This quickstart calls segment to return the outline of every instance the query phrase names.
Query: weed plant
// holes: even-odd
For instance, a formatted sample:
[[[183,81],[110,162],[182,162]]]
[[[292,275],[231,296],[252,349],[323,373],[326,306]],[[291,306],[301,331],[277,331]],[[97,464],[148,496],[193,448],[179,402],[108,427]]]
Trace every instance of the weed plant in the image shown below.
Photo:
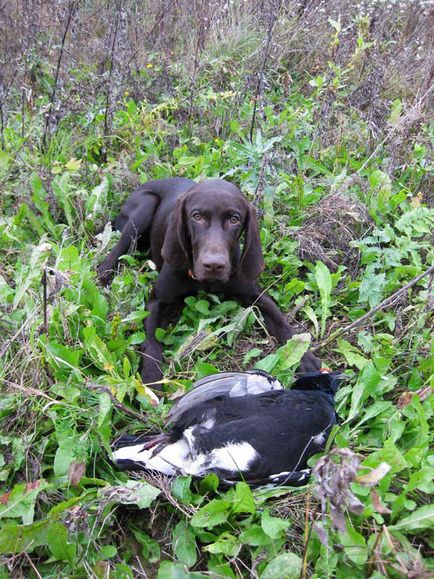
[[[291,12],[305,3],[270,3],[271,13],[249,12],[245,3],[232,3],[218,16],[226,37],[218,39],[218,25],[207,29],[202,11],[193,35],[179,37],[177,50],[197,46],[196,68],[188,58],[176,59],[168,48],[163,14],[154,50],[135,54],[137,68],[131,81],[113,76],[110,95],[102,77],[90,95],[96,69],[81,64],[71,71],[70,88],[60,67],[59,116],[54,115],[53,85],[56,66],[50,58],[51,45],[26,54],[28,67],[35,67],[31,98],[12,85],[1,97],[0,335],[0,577],[159,577],[282,577],[426,577],[432,569],[434,506],[432,436],[434,353],[432,338],[432,273],[346,333],[339,332],[432,266],[432,127],[427,113],[431,90],[417,66],[411,92],[406,69],[396,90],[396,59],[386,69],[387,84],[378,79],[375,66],[402,32],[407,13],[386,14],[387,3],[377,3],[395,27],[388,34],[371,21],[374,1],[356,4],[367,9],[350,20],[344,10],[340,19],[317,1],[310,13]],[[329,500],[321,501],[325,480],[318,477],[302,488],[252,489],[242,482],[227,490],[213,474],[204,479],[153,477],[118,472],[110,462],[110,441],[120,434],[160,429],[172,401],[200,377],[221,370],[267,369],[289,386],[299,360],[309,345],[316,346],[326,366],[343,370],[348,378],[337,395],[337,410],[342,420],[329,445],[338,450],[328,456],[343,472],[354,467],[356,479],[344,488],[362,507],[342,502],[337,520]],[[118,236],[107,224],[136,184],[172,175],[196,179],[220,177],[235,181],[258,209],[266,267],[260,282],[298,325],[301,333],[280,350],[266,332],[258,311],[209,293],[187,298],[180,320],[157,336],[165,344],[164,399],[155,408],[138,376],[138,346],[143,340],[144,306],[157,275],[149,255],[125,255],[111,287],[105,290],[97,283],[96,268]],[[288,59],[305,32],[282,44],[282,58],[275,59],[275,42],[294,28],[295,17],[316,28],[328,58],[321,60],[315,38],[295,62]],[[269,55],[261,44],[278,9]],[[124,42],[122,10],[109,30]],[[99,28],[85,41],[99,46]],[[74,93],[75,77],[83,94]],[[97,1],[79,9],[97,9]]]

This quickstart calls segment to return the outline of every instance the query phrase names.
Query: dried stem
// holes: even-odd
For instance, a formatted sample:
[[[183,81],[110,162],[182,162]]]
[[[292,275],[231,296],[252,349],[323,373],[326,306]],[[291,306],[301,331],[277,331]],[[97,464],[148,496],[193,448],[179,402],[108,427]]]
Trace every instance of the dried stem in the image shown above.
[[[67,19],[62,38],[58,59],[52,93],[50,99],[50,105],[47,114],[42,140],[42,149],[46,151],[47,145],[47,139],[52,112],[53,109],[57,91],[59,75],[65,46],[66,39],[72,20],[76,7],[76,0],[71,0],[69,7]]]
[[[116,14],[113,35],[112,43],[110,51],[110,61],[109,74],[106,85],[107,88],[106,93],[106,104],[104,118],[104,129],[103,133],[104,139],[108,136],[109,132],[109,114],[111,102],[111,83],[114,69],[115,51],[119,25],[120,15],[120,5],[118,1],[116,4]],[[104,149],[103,159],[106,163],[106,152]]]
[[[338,330],[330,335],[329,337],[312,348],[313,352],[334,341],[338,338],[348,333],[361,325],[379,311],[388,306],[396,299],[416,284],[425,277],[434,273],[434,265],[414,278],[401,288],[394,292],[394,293],[364,315],[344,328]]]
[[[124,413],[137,420],[146,424],[148,423],[147,417],[147,413],[140,413],[133,410],[125,406],[117,400],[117,399],[112,393],[109,388],[96,383],[88,382],[87,387],[92,389],[107,393],[109,396],[111,401],[116,408],[120,410]]]
[[[251,143],[253,140],[253,132],[255,126],[258,102],[261,94],[264,74],[271,50],[271,44],[274,28],[278,18],[282,3],[281,0],[278,3],[277,9],[270,15],[269,24],[267,32],[267,36],[266,45],[265,45],[261,67],[258,73],[256,89],[253,99],[254,105],[249,136]]]

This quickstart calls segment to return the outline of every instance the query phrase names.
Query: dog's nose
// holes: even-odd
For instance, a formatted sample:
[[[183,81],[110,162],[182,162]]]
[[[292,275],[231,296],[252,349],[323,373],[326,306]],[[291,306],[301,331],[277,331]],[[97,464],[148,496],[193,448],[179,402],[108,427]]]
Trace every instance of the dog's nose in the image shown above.
[[[204,269],[209,273],[219,273],[223,271],[225,269],[226,263],[223,259],[216,256],[209,256],[209,258],[205,259],[202,264]]]

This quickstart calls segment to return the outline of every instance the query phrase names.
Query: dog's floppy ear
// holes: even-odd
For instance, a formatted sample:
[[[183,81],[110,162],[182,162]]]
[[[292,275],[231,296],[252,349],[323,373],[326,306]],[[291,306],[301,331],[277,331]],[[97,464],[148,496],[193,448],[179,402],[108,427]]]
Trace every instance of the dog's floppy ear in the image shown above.
[[[161,253],[164,261],[177,270],[186,269],[190,266],[189,248],[189,244],[184,216],[185,195],[183,195],[177,200],[171,220],[168,225]]]
[[[250,280],[255,280],[264,269],[264,264],[257,218],[255,208],[249,204],[249,209],[247,214],[246,221],[244,228],[244,246],[240,261],[240,267],[245,276]]]

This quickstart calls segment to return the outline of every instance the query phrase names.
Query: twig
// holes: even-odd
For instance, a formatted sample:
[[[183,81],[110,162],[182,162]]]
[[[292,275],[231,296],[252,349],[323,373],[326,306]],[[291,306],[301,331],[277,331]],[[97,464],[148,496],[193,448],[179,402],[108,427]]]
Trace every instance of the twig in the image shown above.
[[[107,136],[109,129],[109,114],[111,103],[111,82],[114,70],[115,52],[116,43],[117,39],[120,16],[120,5],[117,1],[116,6],[116,17],[114,27],[112,44],[110,52],[110,60],[109,73],[106,85],[107,86],[106,99],[106,104],[104,118],[104,124],[103,137]],[[103,159],[105,161],[107,160],[106,156],[106,150],[104,146]]]
[[[0,96],[0,145],[2,150],[5,150],[4,127],[4,120],[3,103],[1,99],[1,94]]]
[[[315,351],[323,347],[327,344],[348,333],[355,328],[361,325],[376,313],[390,304],[398,297],[425,277],[434,273],[434,265],[433,265],[425,271],[414,278],[383,301],[364,315],[344,328],[336,331],[323,341],[313,347],[312,350]]]
[[[48,335],[48,325],[47,304],[47,268],[45,267],[44,266],[42,279],[43,293],[43,309],[44,327],[44,331],[45,335]]]
[[[137,420],[144,423],[148,423],[147,418],[147,413],[140,413],[133,410],[125,406],[117,400],[117,399],[112,393],[109,388],[95,383],[90,382],[86,384],[90,388],[95,390],[99,390],[108,394],[113,405],[124,413]]]
[[[15,383],[5,379],[0,379],[0,381],[9,387],[13,388],[29,396],[30,394],[35,396],[44,398],[49,401],[53,403],[57,403],[58,401],[52,398],[42,391],[28,386],[26,387],[20,384]]]
[[[52,93],[50,99],[50,103],[46,119],[42,140],[42,146],[43,150],[46,150],[47,138],[48,131],[51,118],[52,108],[53,110],[57,90],[59,74],[65,46],[66,39],[75,9],[76,5],[76,0],[71,0],[69,6],[69,10],[67,20],[63,34],[57,64],[53,87]]]
[[[302,563],[302,567],[300,573],[300,579],[305,579],[307,576],[307,569],[308,563],[307,556],[308,546],[310,541],[313,525],[313,518],[316,514],[318,507],[318,503],[315,507],[311,516],[311,495],[310,492],[307,496],[306,505],[305,521],[304,538],[304,549]]]
[[[276,23],[281,9],[282,3],[280,0],[276,10],[273,14],[273,18],[271,15],[267,32],[267,37],[262,64],[258,74],[258,79],[255,92],[253,99],[254,105],[249,135],[250,142],[253,142],[253,135],[256,119],[258,101],[261,93],[264,73],[270,54],[270,49],[273,32]],[[270,10],[273,8],[270,5]]]

